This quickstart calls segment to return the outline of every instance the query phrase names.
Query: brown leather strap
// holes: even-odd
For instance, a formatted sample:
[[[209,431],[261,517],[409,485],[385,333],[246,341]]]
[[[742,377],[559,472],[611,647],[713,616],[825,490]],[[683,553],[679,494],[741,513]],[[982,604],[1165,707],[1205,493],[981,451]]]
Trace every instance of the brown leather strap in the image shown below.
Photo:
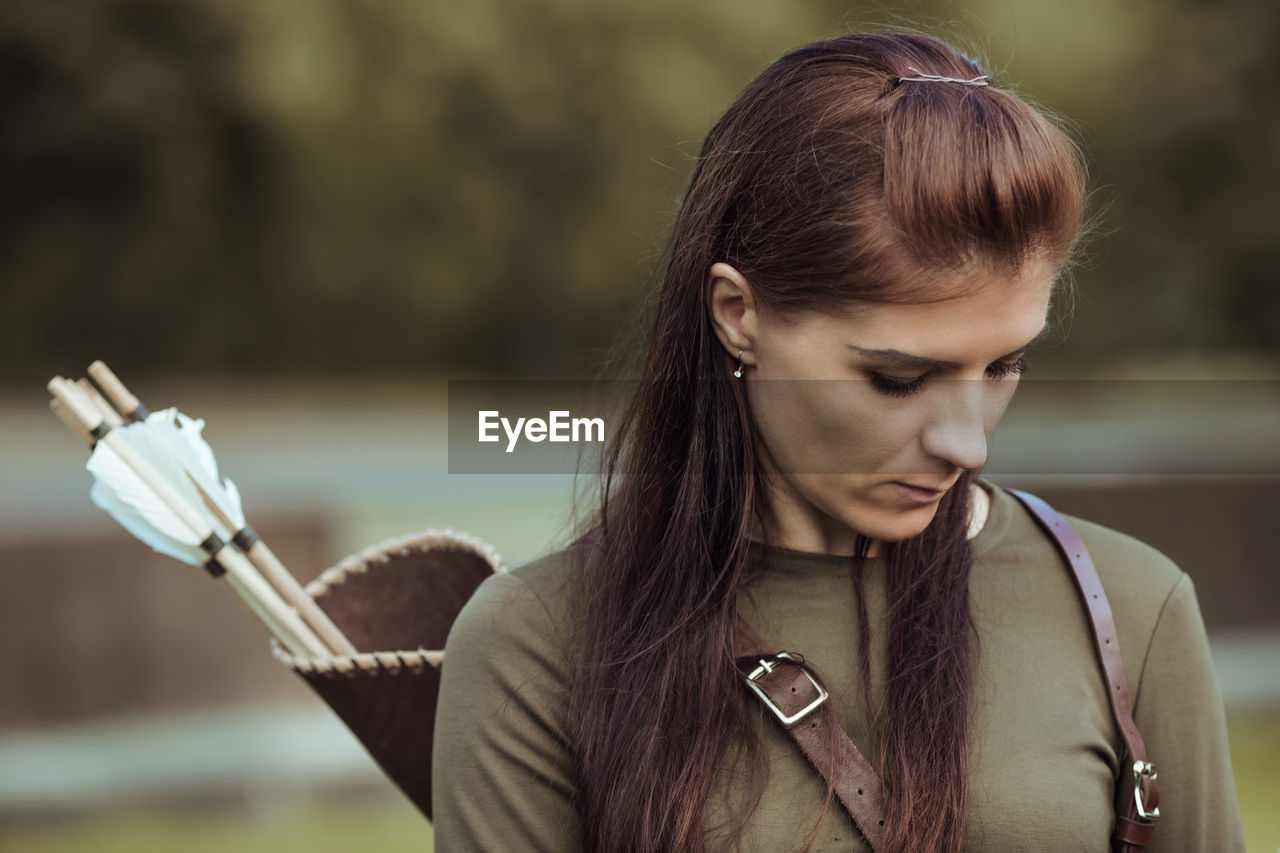
[[[1124,670],[1112,613],[1094,564],[1078,533],[1055,511],[1039,497],[1018,490],[1006,489],[1032,513],[1044,530],[1050,534],[1070,566],[1093,625],[1095,646],[1106,677],[1111,708],[1126,749],[1117,783],[1119,787],[1117,824],[1113,839],[1113,850],[1123,853],[1136,850],[1149,843],[1154,819],[1158,818],[1159,791],[1154,768],[1148,761],[1144,744],[1132,717]],[[1140,790],[1141,802],[1134,795]]]
[[[874,851],[880,849],[884,831],[882,783],[878,775],[839,726],[825,690],[799,657],[771,650],[750,625],[738,617],[735,626],[735,645],[736,665],[763,704],[783,725],[806,757],[826,780]]]
[[[1139,820],[1134,820],[1126,816],[1122,815],[1117,818],[1117,826],[1113,840],[1113,849],[1126,852],[1144,846],[1149,843],[1154,825],[1153,823]]]

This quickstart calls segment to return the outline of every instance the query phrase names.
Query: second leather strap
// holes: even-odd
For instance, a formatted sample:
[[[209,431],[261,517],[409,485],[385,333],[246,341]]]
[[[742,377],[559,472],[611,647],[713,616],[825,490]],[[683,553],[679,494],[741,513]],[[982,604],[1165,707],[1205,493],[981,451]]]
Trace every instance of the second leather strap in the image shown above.
[[[878,775],[839,726],[821,683],[804,665],[803,660],[770,649],[749,624],[738,618],[735,628],[735,664],[765,706],[782,724],[805,756],[829,784],[873,850],[881,849],[885,829],[883,787]]]

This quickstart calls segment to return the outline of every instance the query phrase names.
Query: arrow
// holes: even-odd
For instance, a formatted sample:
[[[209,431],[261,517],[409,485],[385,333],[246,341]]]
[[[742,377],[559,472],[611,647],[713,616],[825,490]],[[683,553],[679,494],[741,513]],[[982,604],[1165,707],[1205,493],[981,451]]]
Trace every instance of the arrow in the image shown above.
[[[294,654],[304,657],[329,657],[329,652],[322,642],[229,541],[230,532],[204,514],[200,499],[180,468],[155,437],[136,424],[113,427],[89,396],[73,383],[60,376],[48,382],[48,390],[95,442],[88,468],[95,473],[96,501],[125,527],[154,548],[191,564],[204,564],[211,574],[224,581],[258,619]]]

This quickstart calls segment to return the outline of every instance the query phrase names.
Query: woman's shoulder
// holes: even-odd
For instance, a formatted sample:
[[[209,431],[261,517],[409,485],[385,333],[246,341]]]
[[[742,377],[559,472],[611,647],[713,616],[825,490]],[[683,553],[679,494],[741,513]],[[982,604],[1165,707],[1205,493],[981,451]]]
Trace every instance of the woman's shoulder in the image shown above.
[[[1155,547],[1131,535],[1076,515],[1060,511],[1061,516],[1078,533],[1088,549],[1101,575],[1117,572],[1144,585],[1157,585],[1167,589],[1180,580],[1184,573],[1172,560]],[[1023,545],[1033,541],[1046,547],[1054,547],[1051,537],[1041,530],[1032,513],[1007,489],[995,485],[992,514],[1001,544]]]
[[[1207,659],[1209,647],[1192,579],[1172,560],[1152,545],[1125,533],[1075,515],[1062,513],[1062,517],[1079,534],[1090,554],[1110,606],[1133,700],[1148,680],[1148,665],[1151,648],[1177,649],[1198,659]],[[1032,599],[1058,602],[1062,612],[1078,612],[1078,629],[1087,633],[1088,620],[1070,569],[1049,535],[1041,529],[1030,512],[1010,494],[997,488],[992,510],[1001,509],[999,536],[992,536],[987,558],[996,573],[1028,569],[1034,578]],[[1157,681],[1169,679],[1157,673]]]
[[[1203,635],[1204,629],[1194,585],[1190,576],[1171,559],[1153,546],[1132,536],[1077,516],[1062,514],[1068,523],[1077,531],[1087,547],[1118,623],[1129,620],[1145,628],[1150,638],[1161,625],[1166,633]]]
[[[477,588],[455,619],[446,644],[446,654],[482,645],[488,652],[500,648],[508,652],[515,648],[544,655],[563,648],[571,580],[581,556],[581,549],[570,546],[550,553],[512,569],[494,573]]]
[[[1101,576],[1106,575],[1115,584],[1131,583],[1146,588],[1170,589],[1185,577],[1185,573],[1176,563],[1157,548],[1131,535],[1078,516],[1062,513],[1063,517],[1080,536],[1088,549]]]
[[[1061,513],[1062,517],[1079,534],[1090,554],[1110,603],[1118,618],[1122,616],[1148,627],[1154,627],[1171,596],[1179,589],[1191,587],[1190,579],[1176,563],[1155,547],[1131,535],[1076,515]],[[1005,490],[997,488],[994,507],[1000,507],[1006,517],[1000,539],[1016,551],[1033,552],[1041,556],[1044,563],[1069,573],[1050,536],[1041,529],[1030,512]]]

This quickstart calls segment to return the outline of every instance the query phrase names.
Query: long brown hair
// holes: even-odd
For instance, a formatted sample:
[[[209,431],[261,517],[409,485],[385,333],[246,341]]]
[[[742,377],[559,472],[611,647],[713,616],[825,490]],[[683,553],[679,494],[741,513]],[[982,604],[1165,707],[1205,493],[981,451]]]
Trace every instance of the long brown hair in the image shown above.
[[[1079,153],[1051,121],[1003,88],[899,81],[920,73],[969,79],[982,73],[975,63],[936,39],[912,34],[848,35],[798,48],[775,62],[745,89],[707,136],[668,245],[643,373],[602,463],[601,497],[575,594],[580,633],[571,699],[584,844],[589,851],[701,851],[704,810],[713,782],[732,746],[752,747],[759,738],[733,664],[732,627],[752,521],[764,522],[766,509],[752,421],[740,387],[727,377],[734,365],[713,332],[706,305],[708,267],[725,260],[746,275],[760,304],[777,311],[833,310],[854,300],[913,301],[935,298],[927,272],[979,261],[1013,269],[1037,252],[1063,263],[1077,238],[1084,202],[1084,173]],[[887,848],[893,850],[958,850],[967,806],[967,738],[971,628],[967,590],[971,558],[966,536],[970,472],[942,500],[936,519],[922,535],[887,546],[889,674],[882,706],[873,713],[887,791]],[[865,612],[859,655],[861,679],[870,688]],[[851,558],[852,581],[861,586],[860,557]]]

